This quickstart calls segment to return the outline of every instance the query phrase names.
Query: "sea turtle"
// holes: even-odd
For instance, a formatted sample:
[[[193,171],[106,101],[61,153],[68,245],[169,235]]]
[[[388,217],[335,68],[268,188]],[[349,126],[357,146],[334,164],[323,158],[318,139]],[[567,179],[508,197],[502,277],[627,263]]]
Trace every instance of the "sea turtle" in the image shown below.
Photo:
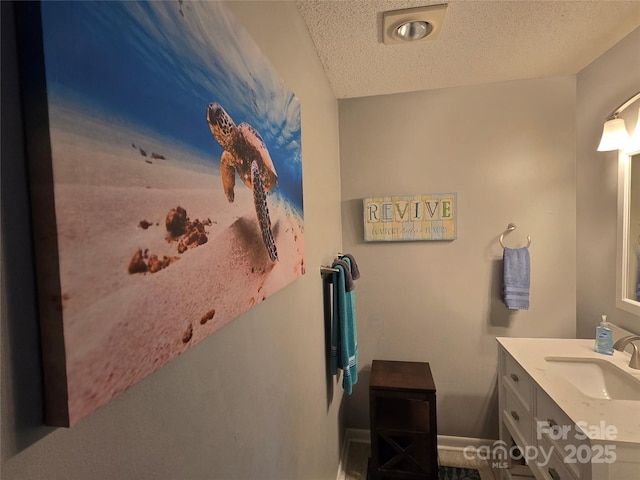
[[[266,195],[276,184],[278,178],[272,160],[261,136],[250,124],[242,123],[237,126],[225,110],[218,103],[210,103],[207,109],[206,118],[215,141],[224,149],[220,159],[220,171],[225,194],[229,202],[234,202],[235,176],[237,172],[245,185],[253,191],[254,202],[263,240],[271,260],[275,262],[278,258],[277,250],[273,236]]]

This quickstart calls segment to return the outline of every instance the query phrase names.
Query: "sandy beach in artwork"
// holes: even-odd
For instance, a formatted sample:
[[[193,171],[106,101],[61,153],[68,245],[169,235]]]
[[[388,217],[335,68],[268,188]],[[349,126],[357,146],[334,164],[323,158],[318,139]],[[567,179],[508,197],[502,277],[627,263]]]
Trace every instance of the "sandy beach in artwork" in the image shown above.
[[[267,197],[279,259],[274,263],[270,261],[259,230],[251,191],[238,181],[234,203],[228,203],[222,189],[216,158],[208,158],[134,129],[60,109],[52,110],[52,145],[55,197],[71,424],[85,416],[304,273],[304,234],[301,214],[275,192]],[[173,235],[167,229],[167,215],[184,210],[182,233]]]

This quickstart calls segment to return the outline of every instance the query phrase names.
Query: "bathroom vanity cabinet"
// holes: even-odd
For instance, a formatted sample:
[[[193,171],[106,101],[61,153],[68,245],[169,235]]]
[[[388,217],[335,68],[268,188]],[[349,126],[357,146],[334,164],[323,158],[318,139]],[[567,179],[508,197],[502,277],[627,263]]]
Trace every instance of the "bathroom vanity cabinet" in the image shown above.
[[[370,404],[371,450],[372,455],[370,473],[373,480],[403,479],[408,480],[438,480],[436,409],[436,391],[430,368],[429,363],[373,360],[369,386]]]
[[[501,480],[511,480],[515,472],[525,471],[539,480],[607,480],[640,479],[640,401],[590,397],[560,375],[553,365],[553,361],[591,363],[614,362],[632,382],[635,375],[640,382],[640,372],[626,372],[629,355],[619,352],[607,359],[593,351],[593,340],[498,338],[499,352],[499,428],[500,442],[494,445],[492,463],[500,469]]]

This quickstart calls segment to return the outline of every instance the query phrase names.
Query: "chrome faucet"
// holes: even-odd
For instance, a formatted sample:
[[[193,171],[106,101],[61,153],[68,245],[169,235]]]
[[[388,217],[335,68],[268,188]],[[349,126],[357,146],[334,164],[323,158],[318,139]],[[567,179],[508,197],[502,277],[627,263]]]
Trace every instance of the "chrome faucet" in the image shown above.
[[[640,339],[640,335],[630,335],[623,337],[616,341],[613,348],[621,352],[624,351],[627,345],[632,344],[633,350],[629,364],[629,367],[635,369],[640,369],[640,353],[637,346],[633,342]]]

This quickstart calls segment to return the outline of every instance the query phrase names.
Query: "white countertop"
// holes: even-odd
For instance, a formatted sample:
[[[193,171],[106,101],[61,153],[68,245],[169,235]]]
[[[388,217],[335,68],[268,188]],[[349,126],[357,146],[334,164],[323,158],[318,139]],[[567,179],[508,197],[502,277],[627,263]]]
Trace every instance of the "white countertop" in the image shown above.
[[[590,427],[585,432],[591,440],[609,443],[640,443],[640,401],[599,399],[586,396],[552,368],[545,358],[550,356],[561,357],[588,358],[608,361],[627,373],[640,380],[640,370],[631,369],[628,365],[630,357],[630,353],[614,351],[612,357],[594,352],[594,339],[519,338],[498,337],[497,340],[531,377],[556,403],[571,419],[574,423],[585,422]],[[613,425],[618,429],[614,441],[600,428],[591,428],[591,426],[600,427],[603,423],[608,426]]]

